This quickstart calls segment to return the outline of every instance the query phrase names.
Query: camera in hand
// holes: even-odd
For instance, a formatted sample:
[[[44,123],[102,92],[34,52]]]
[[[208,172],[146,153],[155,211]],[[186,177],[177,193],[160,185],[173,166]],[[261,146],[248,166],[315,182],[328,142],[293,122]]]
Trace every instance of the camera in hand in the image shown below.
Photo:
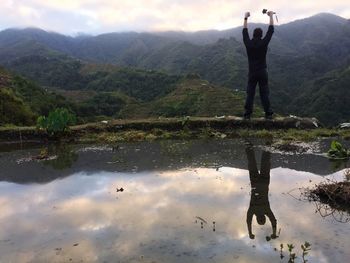
[[[267,9],[263,9],[262,12],[263,14],[267,14],[268,10]],[[276,21],[278,22],[278,18],[275,11],[274,13],[273,11],[273,13],[276,17]]]
[[[265,14],[269,11],[267,9],[263,9],[262,13]],[[276,14],[274,11],[273,14]]]

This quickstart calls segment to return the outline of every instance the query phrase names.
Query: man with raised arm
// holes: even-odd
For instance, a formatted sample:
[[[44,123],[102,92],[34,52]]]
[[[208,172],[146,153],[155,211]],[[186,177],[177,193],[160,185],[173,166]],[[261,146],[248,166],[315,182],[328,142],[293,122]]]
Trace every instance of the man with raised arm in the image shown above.
[[[266,56],[269,43],[272,37],[274,31],[274,27],[273,12],[269,10],[267,13],[270,19],[270,24],[266,36],[262,39],[263,33],[262,28],[256,28],[253,33],[253,37],[254,38],[250,39],[247,26],[248,17],[250,17],[250,13],[248,12],[245,13],[243,33],[243,39],[247,52],[249,65],[249,69],[247,90],[247,94],[245,106],[245,111],[244,118],[249,120],[253,111],[253,107],[256,85],[259,84],[259,91],[261,100],[265,113],[265,119],[272,119],[273,113],[271,109],[269,97],[268,76],[266,60]]]

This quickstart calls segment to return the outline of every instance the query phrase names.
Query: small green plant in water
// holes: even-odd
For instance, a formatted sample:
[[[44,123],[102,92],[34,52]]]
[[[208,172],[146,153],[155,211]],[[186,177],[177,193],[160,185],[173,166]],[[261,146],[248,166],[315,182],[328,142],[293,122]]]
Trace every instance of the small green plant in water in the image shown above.
[[[311,250],[311,244],[307,242],[305,242],[305,243],[301,245],[302,253],[302,255],[303,263],[305,263],[309,261],[305,259],[305,256],[307,256],[309,251]]]
[[[44,159],[48,158],[49,154],[47,148],[42,148],[40,151],[40,152],[37,158],[40,159]]]
[[[289,253],[289,258],[288,263],[294,263],[296,258],[296,254],[294,252],[293,254],[293,249],[295,248],[293,244],[287,244],[288,249]]]
[[[306,258],[306,257],[311,249],[311,244],[308,242],[304,242],[305,243],[301,245],[302,252],[301,259],[302,261],[299,262],[306,263],[309,261]],[[289,255],[288,263],[295,263],[297,258],[296,254],[294,251],[295,247],[294,244],[290,243],[292,244],[287,244]],[[280,258],[282,259],[284,258],[283,251],[284,245],[282,244],[280,244]]]
[[[43,129],[51,136],[57,136],[61,135],[65,132],[66,132],[69,127],[69,125],[73,125],[75,123],[76,119],[74,115],[70,113],[67,109],[63,108],[58,108],[49,113],[48,117],[42,116],[40,116],[37,120],[37,126],[39,129]]]
[[[283,244],[280,244],[280,258],[283,259],[284,257],[283,252],[283,248],[284,248]]]
[[[350,157],[350,150],[345,148],[340,142],[336,141],[332,141],[330,150],[328,152],[328,154],[327,154],[330,159],[335,159],[333,160],[340,159],[346,159]]]

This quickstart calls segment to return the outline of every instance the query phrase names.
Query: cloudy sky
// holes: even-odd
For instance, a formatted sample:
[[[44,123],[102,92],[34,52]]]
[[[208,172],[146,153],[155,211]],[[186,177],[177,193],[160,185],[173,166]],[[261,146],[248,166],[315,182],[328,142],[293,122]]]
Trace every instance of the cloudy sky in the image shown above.
[[[244,11],[251,11],[253,22],[262,22],[267,21],[268,17],[261,14],[263,8],[272,9],[278,13],[281,24],[294,20],[310,16],[322,12],[330,12],[350,19],[350,7],[349,0],[293,0],[272,0],[268,1],[248,0],[0,0],[1,4],[0,13],[0,30],[11,27],[25,27],[32,26],[67,34],[73,35],[79,32],[94,34],[115,31],[153,31],[176,30],[192,31],[210,29],[226,29],[240,25]]]

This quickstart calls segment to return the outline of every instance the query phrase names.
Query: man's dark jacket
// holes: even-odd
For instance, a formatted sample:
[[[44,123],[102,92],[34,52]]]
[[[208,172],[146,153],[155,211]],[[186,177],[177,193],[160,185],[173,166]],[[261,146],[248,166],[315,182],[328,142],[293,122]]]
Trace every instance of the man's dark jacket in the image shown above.
[[[249,72],[252,73],[256,72],[260,70],[268,68],[267,67],[266,60],[266,56],[268,45],[271,39],[274,32],[274,26],[270,25],[267,32],[265,37],[261,39],[262,38],[253,38],[251,39],[249,38],[248,29],[246,28],[243,29],[243,40],[246,47],[248,57],[249,65]]]

